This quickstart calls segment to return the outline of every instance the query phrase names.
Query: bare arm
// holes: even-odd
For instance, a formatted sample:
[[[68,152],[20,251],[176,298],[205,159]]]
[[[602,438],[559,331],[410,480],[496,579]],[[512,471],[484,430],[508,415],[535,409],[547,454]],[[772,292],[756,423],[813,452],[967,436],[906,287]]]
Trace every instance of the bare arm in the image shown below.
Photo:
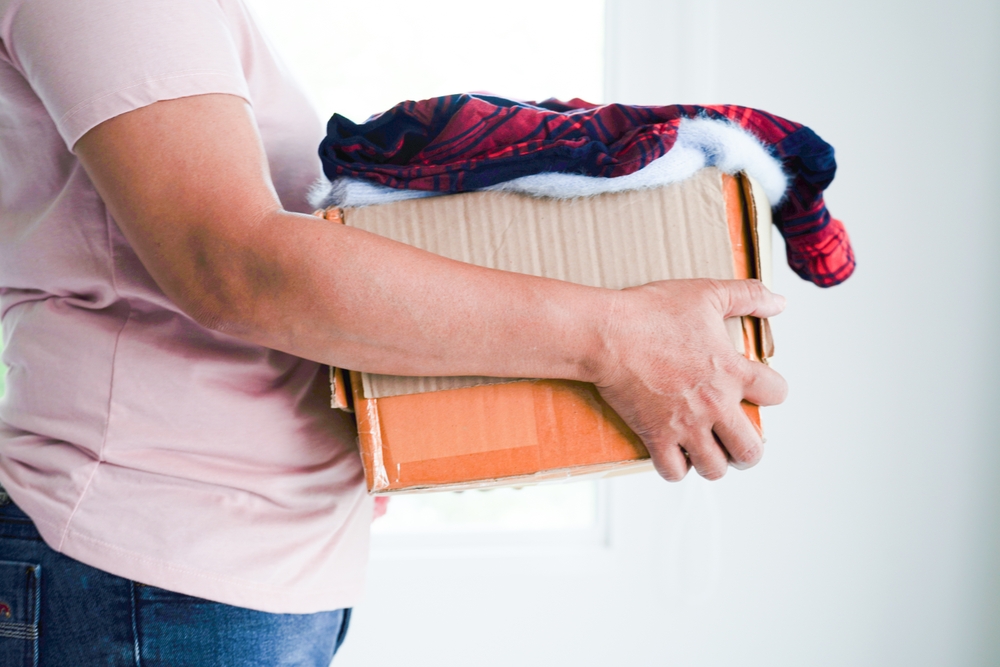
[[[760,441],[737,405],[742,397],[762,405],[781,401],[785,392],[783,379],[765,366],[748,362],[732,350],[721,321],[725,315],[775,315],[782,305],[756,282],[671,281],[618,292],[470,266],[329,221],[283,211],[270,183],[267,164],[250,108],[239,97],[207,95],[157,103],[109,120],[84,135],[75,150],[124,234],[165,294],[201,324],[262,345],[337,366],[393,374],[546,377],[593,381],[646,443],[662,475],[674,480],[688,470],[682,446],[701,474],[718,478],[725,470],[728,455],[712,438],[713,427],[736,464],[751,465],[760,457]]]

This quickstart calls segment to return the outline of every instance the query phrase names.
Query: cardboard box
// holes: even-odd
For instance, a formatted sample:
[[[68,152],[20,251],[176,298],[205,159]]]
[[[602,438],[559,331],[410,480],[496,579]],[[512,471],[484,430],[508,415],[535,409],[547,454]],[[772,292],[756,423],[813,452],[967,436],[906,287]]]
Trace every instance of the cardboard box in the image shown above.
[[[743,174],[735,177],[707,168],[683,183],[652,190],[608,194],[572,200],[539,199],[510,193],[476,192],[322,213],[325,217],[465,262],[614,289],[671,278],[760,278],[770,283],[770,207],[759,186]],[[473,377],[421,378],[390,376],[333,370],[334,406],[355,411],[369,492],[390,493],[516,485],[588,474],[606,474],[652,467],[641,441],[604,402],[593,385],[572,381]],[[735,347],[749,358],[766,361],[773,349],[766,320],[745,318],[726,321]],[[760,429],[758,408],[746,402],[743,408]]]

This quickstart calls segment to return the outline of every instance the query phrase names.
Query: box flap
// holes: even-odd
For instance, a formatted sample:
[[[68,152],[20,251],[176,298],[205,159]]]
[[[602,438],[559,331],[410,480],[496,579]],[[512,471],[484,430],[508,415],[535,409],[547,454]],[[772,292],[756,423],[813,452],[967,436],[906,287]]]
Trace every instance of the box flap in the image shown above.
[[[741,180],[744,187],[744,195],[748,204],[748,217],[754,250],[756,269],[753,275],[763,282],[767,288],[773,290],[772,211],[765,192],[759,182],[745,173]],[[765,363],[774,356],[774,343],[768,319],[754,319],[757,333],[757,357]]]
[[[757,180],[746,173],[745,178],[750,185],[749,194],[752,210],[751,219],[753,223],[752,227],[756,244],[756,252],[758,263],[758,277],[768,288],[773,290],[773,263],[772,240],[773,221],[771,207],[763,188]]]

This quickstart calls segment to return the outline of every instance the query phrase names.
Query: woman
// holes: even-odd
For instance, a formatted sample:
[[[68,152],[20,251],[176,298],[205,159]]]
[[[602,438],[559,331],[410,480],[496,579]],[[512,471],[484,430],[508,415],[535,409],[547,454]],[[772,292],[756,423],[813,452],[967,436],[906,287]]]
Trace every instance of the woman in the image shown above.
[[[645,442],[662,477],[680,480],[690,467],[712,479],[759,460],[762,442],[738,406],[742,398],[767,406],[784,400],[785,384],[775,372],[734,353],[723,326],[724,316],[778,314],[784,303],[756,282],[672,281],[621,291],[602,290],[468,266],[307,215],[304,192],[320,173],[315,151],[323,128],[238,0],[151,0],[140,4],[107,0],[0,0],[0,291],[9,389],[0,408],[0,482],[15,503],[0,510],[0,597],[11,610],[6,633],[0,613],[0,656],[38,656],[42,665],[328,664],[346,630],[347,612],[361,594],[371,512],[349,419],[329,408],[323,364],[394,374],[547,377],[592,381]]]

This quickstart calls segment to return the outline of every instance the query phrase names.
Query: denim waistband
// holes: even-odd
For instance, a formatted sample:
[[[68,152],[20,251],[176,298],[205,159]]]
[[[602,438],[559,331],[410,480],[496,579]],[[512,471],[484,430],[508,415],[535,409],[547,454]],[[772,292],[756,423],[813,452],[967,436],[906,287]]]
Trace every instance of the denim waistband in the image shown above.
[[[17,538],[21,539],[38,540],[42,539],[30,517],[13,502],[9,495],[0,486],[0,537]]]

